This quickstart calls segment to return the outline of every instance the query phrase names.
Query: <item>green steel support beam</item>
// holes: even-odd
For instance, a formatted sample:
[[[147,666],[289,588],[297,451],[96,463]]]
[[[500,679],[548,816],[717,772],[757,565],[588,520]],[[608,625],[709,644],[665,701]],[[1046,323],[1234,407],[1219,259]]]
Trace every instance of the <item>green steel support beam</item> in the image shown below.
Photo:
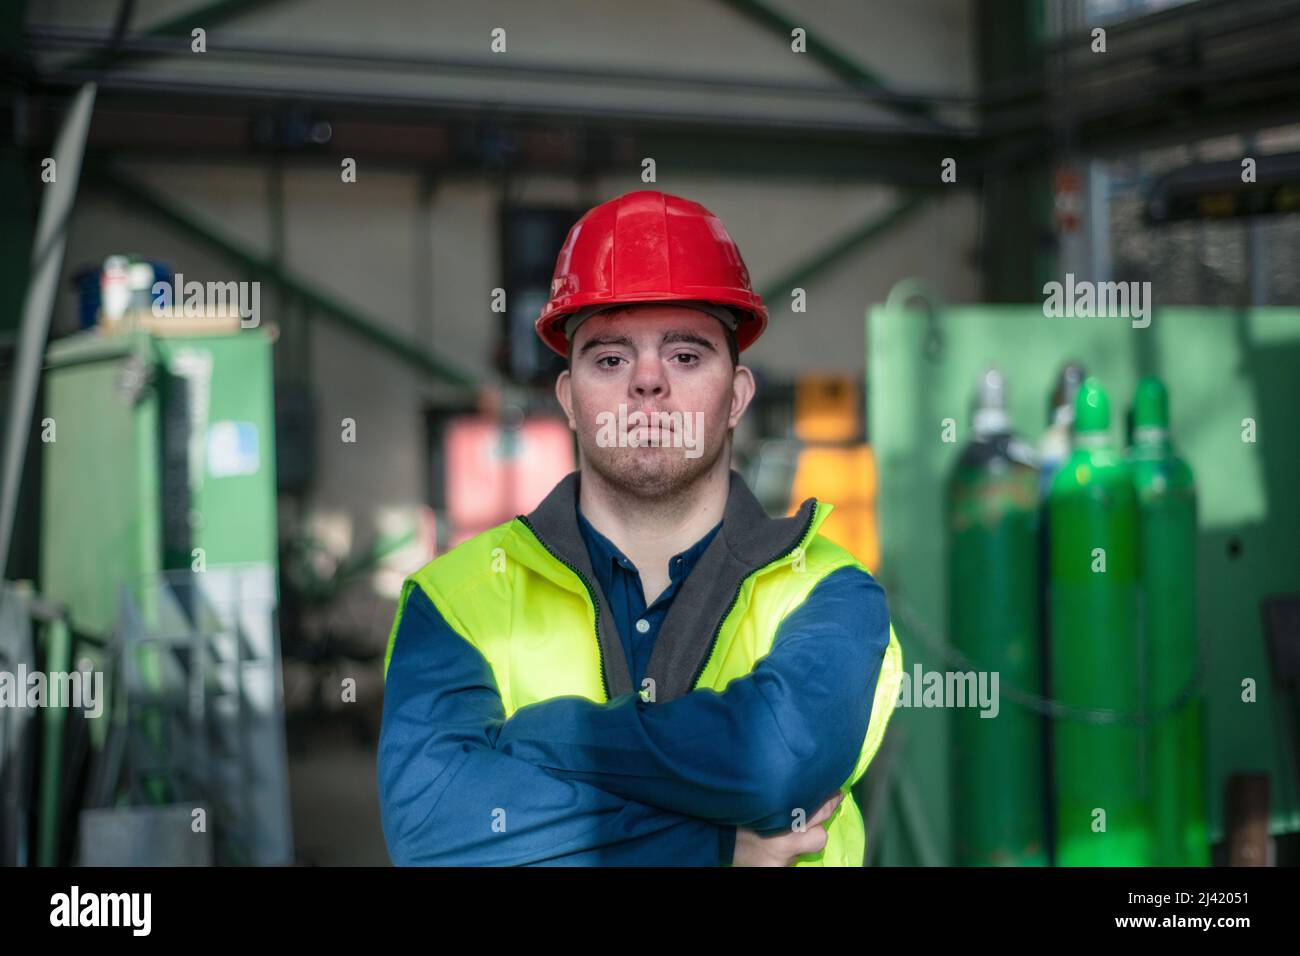
[[[787,273],[769,283],[759,292],[764,302],[774,302],[778,296],[786,296],[792,288],[800,286],[853,253],[867,246],[907,219],[922,207],[926,196],[917,193],[905,194],[887,211],[834,240],[791,268]]]
[[[64,762],[64,734],[70,701],[61,700],[58,706],[47,706],[42,713],[42,732],[38,805],[37,866],[48,867],[57,865],[61,831],[62,770]],[[42,631],[45,652],[43,659],[46,672],[52,674],[67,673],[71,670],[72,642],[67,621],[60,616],[46,624]]]
[[[429,377],[469,391],[475,390],[475,377],[440,356],[403,336],[388,330],[378,321],[313,286],[309,282],[229,237],[222,235],[161,194],[102,163],[95,163],[88,171],[88,178],[114,191],[136,209],[197,239],[222,256],[241,265],[250,272],[280,286],[288,295],[309,307],[309,315],[329,319],[342,329],[361,338]]]
[[[1047,39],[1044,4],[1039,0],[979,0],[973,10],[975,18],[975,52],[983,95],[995,93],[1006,84],[1031,78],[1039,79],[1044,68]],[[1107,27],[1108,37],[1119,24]]]
[[[981,200],[983,206],[980,266],[983,299],[1001,302],[1025,302],[1040,297],[1043,283],[1057,270],[1058,254],[1053,217],[1050,146],[1021,147],[1018,136],[991,136],[985,143]],[[1046,28],[1044,4],[1039,0],[979,0],[974,7],[981,95],[992,98],[979,120],[986,128],[999,126],[1006,113],[1025,108],[1021,101],[1000,105],[1001,92],[1029,82],[1034,90],[1044,83]]]
[[[5,183],[6,213],[0,220],[0,335],[12,334],[19,326],[28,277],[31,252],[32,232],[28,214],[34,186],[40,183],[40,165],[31,165],[32,160],[21,147],[14,145],[7,137],[0,149],[0,180]],[[17,66],[28,56],[23,39],[23,26],[27,4],[25,0],[0,5],[0,59]],[[6,77],[0,89],[0,105],[17,116],[17,102],[24,94],[15,69]]]
[[[151,38],[174,37],[189,37],[194,28],[202,27],[205,31],[216,25],[268,6],[276,0],[215,0],[187,12],[179,14],[145,30],[142,36]],[[134,53],[117,53],[107,50],[103,50],[88,54],[68,66],[69,70],[105,70],[119,66],[128,61],[138,61],[154,54]],[[177,53],[189,53],[188,41],[184,47],[178,48]]]
[[[866,67],[838,50],[807,28],[761,0],[722,0],[726,5],[782,37],[788,42],[794,29],[801,28],[805,30],[807,52],[831,72],[854,88],[887,93],[895,92],[878,76]],[[909,115],[933,120],[933,110],[928,104],[907,102],[885,103],[889,109]]]

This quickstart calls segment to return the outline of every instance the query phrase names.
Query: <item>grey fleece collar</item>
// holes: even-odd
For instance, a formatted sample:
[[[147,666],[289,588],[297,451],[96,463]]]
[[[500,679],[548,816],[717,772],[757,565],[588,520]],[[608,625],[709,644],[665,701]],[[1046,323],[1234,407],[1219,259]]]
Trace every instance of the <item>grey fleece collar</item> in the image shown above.
[[[656,641],[645,676],[653,680],[655,699],[662,702],[690,693],[712,650],[714,635],[733,604],[745,577],[794,550],[801,542],[812,519],[817,499],[807,498],[794,516],[771,518],[735,469],[731,469],[729,491],[721,527],[675,596]],[[598,605],[597,635],[602,656],[607,689],[611,698],[641,689],[632,687],[630,672],[608,601],[602,593],[577,521],[579,472],[575,470],[563,478],[531,514],[522,517],[548,549],[584,575]]]

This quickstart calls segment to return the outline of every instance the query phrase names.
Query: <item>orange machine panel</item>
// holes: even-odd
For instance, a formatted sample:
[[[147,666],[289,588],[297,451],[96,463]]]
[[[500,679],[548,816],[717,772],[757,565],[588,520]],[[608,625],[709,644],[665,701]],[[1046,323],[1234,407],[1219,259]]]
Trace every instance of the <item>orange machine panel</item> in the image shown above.
[[[836,507],[820,530],[829,538],[844,547],[874,573],[879,568],[879,539],[876,515],[877,481],[876,463],[870,445],[809,446],[799,452],[792,489],[792,506],[789,513],[793,514],[804,499],[814,497],[830,502]]]

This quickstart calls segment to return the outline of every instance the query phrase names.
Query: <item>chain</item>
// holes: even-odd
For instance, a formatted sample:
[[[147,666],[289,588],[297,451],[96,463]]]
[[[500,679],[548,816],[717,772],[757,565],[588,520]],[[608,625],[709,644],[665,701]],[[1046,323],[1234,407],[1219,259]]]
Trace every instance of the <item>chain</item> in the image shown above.
[[[1079,707],[1013,686],[1008,687],[999,682],[999,692],[1027,709],[1055,720],[1069,719],[1098,724],[1124,724],[1143,725],[1157,723],[1180,709],[1199,692],[1203,668],[1201,658],[1198,654],[1197,666],[1191,678],[1171,702],[1151,713],[1122,711],[1104,708]],[[994,669],[980,667],[978,663],[945,642],[937,640],[912,612],[909,604],[890,594],[889,601],[891,615],[898,619],[905,633],[952,664],[964,670],[988,673]]]

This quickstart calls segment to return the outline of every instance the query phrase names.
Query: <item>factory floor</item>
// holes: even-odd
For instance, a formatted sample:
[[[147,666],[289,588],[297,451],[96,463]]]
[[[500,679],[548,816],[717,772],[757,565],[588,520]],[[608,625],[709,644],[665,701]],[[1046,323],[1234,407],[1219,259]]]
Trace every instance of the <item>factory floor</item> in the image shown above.
[[[292,822],[296,864],[306,866],[391,866],[381,829],[377,796],[375,742],[368,738],[374,728],[351,721],[328,720],[305,727],[297,724],[289,735],[289,773]]]

